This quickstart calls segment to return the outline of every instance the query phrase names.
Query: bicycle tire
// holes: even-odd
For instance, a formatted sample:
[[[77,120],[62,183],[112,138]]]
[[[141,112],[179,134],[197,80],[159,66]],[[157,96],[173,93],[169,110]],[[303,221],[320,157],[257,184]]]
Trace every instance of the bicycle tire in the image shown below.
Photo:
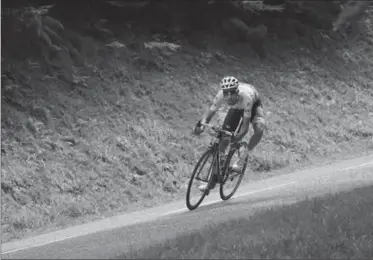
[[[243,167],[242,168],[242,173],[237,177],[239,178],[233,190],[227,195],[225,195],[224,190],[224,186],[226,182],[229,178],[229,175],[225,174],[229,165],[230,162],[234,154],[234,153],[238,152],[238,149],[234,149],[234,150],[229,151],[225,164],[224,169],[224,173],[223,182],[221,183],[219,191],[221,199],[223,200],[227,200],[231,198],[234,195],[238,188],[241,183],[245,173],[248,162],[248,155],[246,156]]]
[[[195,180],[195,177],[198,176],[197,173],[201,172],[201,171],[205,165],[210,156],[214,156],[214,150],[212,149],[208,149],[200,158],[195,167],[189,181],[186,197],[186,204],[189,210],[193,210],[197,208],[202,202],[205,197],[208,193],[210,189],[206,189],[206,191],[202,193],[200,199],[193,206],[190,200],[190,194],[193,183],[193,180]],[[210,185],[213,173],[208,176],[208,185]],[[201,165],[201,169],[199,171],[199,169]],[[214,159],[213,162],[211,163],[214,163]]]

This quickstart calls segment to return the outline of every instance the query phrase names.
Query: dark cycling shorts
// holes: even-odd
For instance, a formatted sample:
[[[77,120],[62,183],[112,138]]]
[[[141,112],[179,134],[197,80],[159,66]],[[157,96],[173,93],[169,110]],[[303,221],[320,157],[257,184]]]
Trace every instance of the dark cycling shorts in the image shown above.
[[[237,127],[241,127],[240,123],[240,119],[243,117],[244,111],[243,109],[239,109],[231,108],[228,112],[223,123],[222,129],[233,132],[236,131]],[[258,122],[265,123],[264,118],[264,114],[261,100],[260,99],[254,103],[252,107],[250,121],[254,126],[255,129],[255,124],[260,123]],[[238,131],[240,130],[239,128]]]

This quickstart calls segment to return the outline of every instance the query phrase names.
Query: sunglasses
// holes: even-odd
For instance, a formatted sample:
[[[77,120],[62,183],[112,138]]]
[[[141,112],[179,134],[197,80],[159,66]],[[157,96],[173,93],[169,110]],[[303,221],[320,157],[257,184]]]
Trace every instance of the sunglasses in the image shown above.
[[[238,90],[226,90],[224,91],[223,92],[223,96],[225,97],[234,95],[238,93]]]

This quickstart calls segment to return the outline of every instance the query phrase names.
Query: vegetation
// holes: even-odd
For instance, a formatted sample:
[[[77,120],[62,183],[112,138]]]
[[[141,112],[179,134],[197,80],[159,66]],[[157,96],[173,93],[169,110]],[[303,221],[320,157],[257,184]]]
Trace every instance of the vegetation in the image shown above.
[[[372,149],[373,126],[372,113],[372,24],[369,19],[363,20],[353,38],[346,32],[332,32],[332,23],[339,13],[322,7],[316,11],[322,4],[297,6],[292,4],[282,11],[263,10],[258,14],[218,2],[212,4],[202,1],[198,5],[180,1],[168,6],[153,2],[142,8],[128,6],[121,8],[99,1],[76,1],[72,7],[70,1],[60,1],[52,6],[30,7],[31,1],[4,1],[2,12],[2,79],[1,126],[2,218],[3,242],[55,227],[60,227],[145,206],[149,206],[185,196],[185,187],[192,168],[209,140],[207,135],[198,138],[191,135],[191,130],[217,91],[217,83],[223,75],[230,74],[255,85],[263,96],[267,125],[264,139],[251,156],[251,172],[248,177],[270,175],[272,170],[289,166],[309,164],[321,159],[328,160]],[[232,17],[238,19],[243,28],[230,21]],[[217,119],[221,121],[224,115],[222,110]]]
[[[199,259],[341,259],[371,259],[373,255],[373,224],[371,220],[373,209],[372,196],[373,186],[367,186],[348,192],[339,193],[307,200],[279,208],[264,210],[248,218],[242,218],[216,225],[212,225],[187,236],[182,236],[125,256],[117,257],[121,259]]]

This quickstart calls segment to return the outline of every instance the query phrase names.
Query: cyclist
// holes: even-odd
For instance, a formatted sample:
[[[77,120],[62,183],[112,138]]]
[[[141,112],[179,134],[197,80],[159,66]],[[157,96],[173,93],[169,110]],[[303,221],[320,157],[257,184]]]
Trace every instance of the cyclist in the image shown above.
[[[198,121],[195,130],[195,134],[203,133],[204,127],[201,123],[209,123],[212,118],[221,106],[225,103],[230,108],[221,127],[225,130],[233,132],[238,128],[237,134],[231,138],[230,136],[223,137],[220,143],[219,150],[221,160],[224,164],[225,155],[225,151],[230,142],[236,143],[243,139],[249,129],[250,121],[253,125],[254,132],[248,144],[248,151],[251,151],[261,140],[265,126],[264,114],[261,100],[258,92],[254,86],[244,83],[238,81],[235,77],[227,76],[222,79],[220,83],[220,88],[210,108],[206,112],[201,121]],[[232,165],[232,170],[239,173],[241,170],[244,154],[237,162]],[[217,177],[215,174],[211,188],[215,187],[217,181]],[[199,190],[204,191],[207,187],[206,183],[199,186]]]

